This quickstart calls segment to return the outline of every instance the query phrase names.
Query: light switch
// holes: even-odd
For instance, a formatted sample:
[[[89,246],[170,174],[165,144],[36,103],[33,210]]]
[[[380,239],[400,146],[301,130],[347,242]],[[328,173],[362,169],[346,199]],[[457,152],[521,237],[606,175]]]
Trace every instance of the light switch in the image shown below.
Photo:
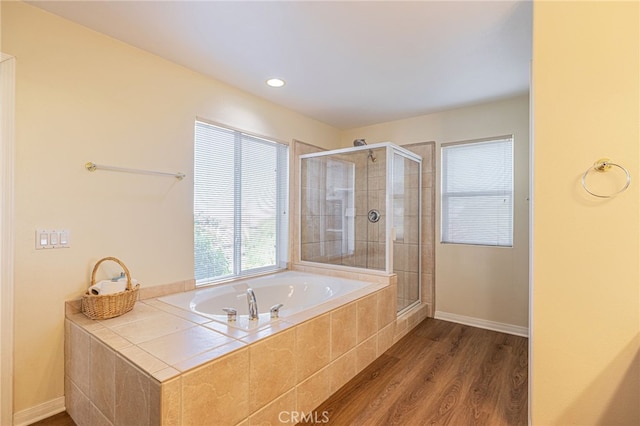
[[[65,248],[70,247],[70,231],[67,229],[36,229],[36,250],[46,249]]]

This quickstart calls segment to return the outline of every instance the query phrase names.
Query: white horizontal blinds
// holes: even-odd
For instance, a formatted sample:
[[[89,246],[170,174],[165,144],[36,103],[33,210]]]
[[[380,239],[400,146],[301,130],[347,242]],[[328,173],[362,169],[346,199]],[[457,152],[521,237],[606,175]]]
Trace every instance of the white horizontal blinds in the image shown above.
[[[234,194],[235,178],[234,161],[235,132],[196,121],[195,131],[194,160],[194,234],[195,278],[199,282],[232,275],[234,270]]]
[[[512,246],[513,242],[513,139],[511,137],[487,141],[442,146],[442,195],[441,236],[442,242],[498,246]]]
[[[200,283],[282,267],[283,261],[286,257],[287,203],[287,146],[257,138],[235,131],[196,121],[195,154],[194,214],[195,218],[195,268],[196,280]]]
[[[241,270],[248,270],[276,265],[277,209],[278,183],[277,178],[278,153],[276,144],[263,141],[242,134],[241,189]]]

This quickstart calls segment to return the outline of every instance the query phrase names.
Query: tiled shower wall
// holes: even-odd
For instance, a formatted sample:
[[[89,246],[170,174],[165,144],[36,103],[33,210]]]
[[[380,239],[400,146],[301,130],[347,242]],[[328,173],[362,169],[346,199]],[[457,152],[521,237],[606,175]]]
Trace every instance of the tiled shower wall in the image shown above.
[[[372,161],[367,155],[367,151],[363,151],[363,154],[357,156],[356,171],[356,182],[366,182],[366,185],[356,186],[356,216],[355,220],[356,226],[355,266],[368,269],[385,270],[385,240],[387,214],[386,209],[386,149],[375,149],[374,153],[376,161]],[[373,223],[368,220],[367,212],[372,209],[376,209],[382,214],[379,222]]]
[[[376,162],[367,157],[367,151],[354,154],[335,155],[331,156],[332,165],[325,165],[326,158],[305,161],[303,168],[301,215],[306,218],[305,226],[301,230],[301,258],[307,261],[379,270],[385,270],[386,182],[385,149],[376,149],[375,154]],[[344,246],[344,233],[354,233],[355,237],[353,252],[348,252]],[[377,223],[372,223],[366,218],[370,209],[378,210],[382,217]],[[348,205],[355,213],[355,217],[349,217],[344,210]],[[333,183],[327,176],[328,172],[338,176]],[[355,179],[350,176],[351,171],[350,166],[355,170]],[[355,191],[344,189],[352,187],[355,180]]]

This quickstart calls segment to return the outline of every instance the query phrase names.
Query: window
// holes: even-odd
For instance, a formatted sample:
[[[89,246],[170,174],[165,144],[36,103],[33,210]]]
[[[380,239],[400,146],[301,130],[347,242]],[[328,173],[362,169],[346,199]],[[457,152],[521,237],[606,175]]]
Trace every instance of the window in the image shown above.
[[[478,142],[447,144],[442,146],[442,166],[441,239],[443,243],[454,243],[511,247],[513,243],[513,138],[511,136]]]
[[[196,121],[195,130],[194,169],[194,235],[195,277],[198,284],[285,268],[287,256],[287,208],[288,146],[203,122]]]

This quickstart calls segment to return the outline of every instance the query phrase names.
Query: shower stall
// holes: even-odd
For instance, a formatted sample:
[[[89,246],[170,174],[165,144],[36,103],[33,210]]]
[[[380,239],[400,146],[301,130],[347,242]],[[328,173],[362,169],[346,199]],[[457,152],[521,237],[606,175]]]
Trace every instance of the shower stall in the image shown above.
[[[398,278],[398,313],[420,303],[421,191],[421,156],[391,143],[367,144],[361,138],[353,142],[355,147],[300,155],[300,254],[302,262],[312,262],[383,271],[389,273],[396,273]]]

